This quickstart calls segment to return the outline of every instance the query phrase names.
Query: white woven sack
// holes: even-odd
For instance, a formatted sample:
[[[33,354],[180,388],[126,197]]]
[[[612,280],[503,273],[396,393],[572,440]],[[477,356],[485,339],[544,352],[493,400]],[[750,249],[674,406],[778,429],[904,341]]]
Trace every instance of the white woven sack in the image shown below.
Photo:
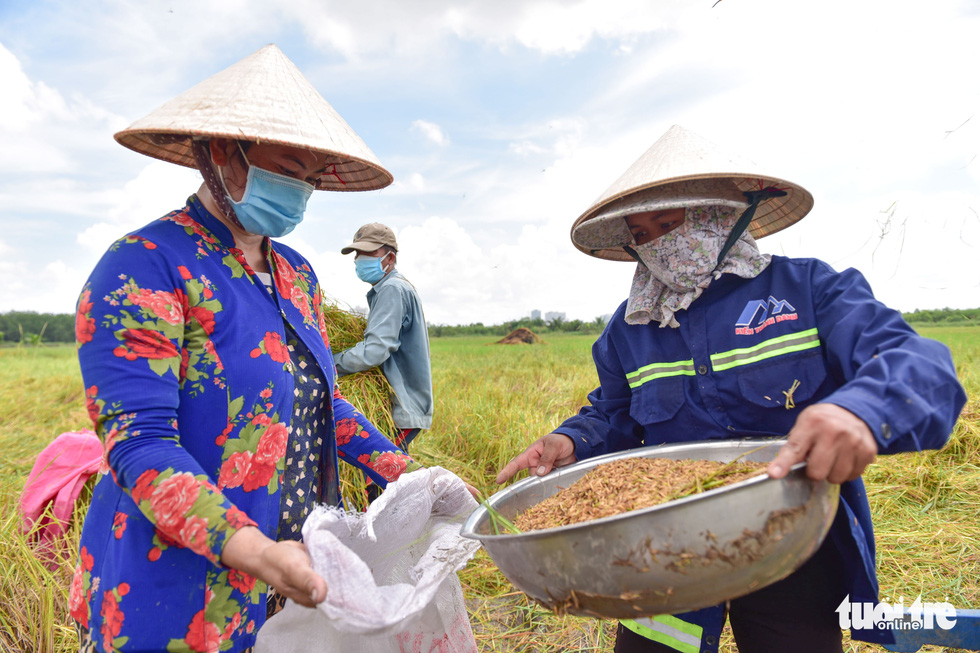
[[[321,651],[357,651],[361,653],[442,652],[473,653],[477,651],[456,572],[474,555],[480,544],[459,536],[460,525],[477,506],[461,479],[445,469],[433,467],[406,474],[393,484],[362,514],[320,507],[308,516],[302,532],[316,571],[327,581],[327,598],[313,610],[289,601],[284,609],[267,622],[258,635],[255,653],[293,653]]]

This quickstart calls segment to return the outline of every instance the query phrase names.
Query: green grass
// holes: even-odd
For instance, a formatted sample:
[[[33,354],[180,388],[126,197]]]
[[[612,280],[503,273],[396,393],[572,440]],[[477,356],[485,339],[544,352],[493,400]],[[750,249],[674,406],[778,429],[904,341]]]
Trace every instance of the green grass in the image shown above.
[[[976,505],[980,482],[980,327],[933,327],[920,331],[949,345],[970,399],[949,444],[943,451],[881,457],[865,473],[877,534],[882,599],[909,599],[921,594],[924,601],[948,601],[960,608],[980,608],[980,526]],[[458,473],[488,495],[496,491],[495,472],[515,454],[579,409],[597,381],[589,350],[593,336],[554,334],[542,345],[493,346],[494,336],[431,339],[436,410],[433,427],[412,444],[412,454],[425,464],[443,466]],[[18,496],[37,453],[60,432],[87,426],[84,393],[72,347],[0,350],[0,524],[0,650],[65,652],[78,649],[65,612],[71,563],[52,573],[35,561],[15,515]],[[557,617],[531,603],[506,580],[482,550],[460,574],[480,651],[612,651],[614,623],[571,617]],[[78,537],[77,528],[69,533],[65,556],[70,559]],[[852,651],[884,651],[879,647],[847,643]],[[722,651],[734,651],[730,635],[725,635]]]

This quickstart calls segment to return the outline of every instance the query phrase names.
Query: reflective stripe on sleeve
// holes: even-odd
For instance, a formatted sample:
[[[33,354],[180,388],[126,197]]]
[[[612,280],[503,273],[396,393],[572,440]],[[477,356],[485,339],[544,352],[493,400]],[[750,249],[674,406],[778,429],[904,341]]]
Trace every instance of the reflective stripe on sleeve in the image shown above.
[[[710,356],[713,371],[720,371],[795,352],[820,347],[820,342],[817,328],[807,330],[767,340],[752,347],[736,349],[716,354]]]
[[[635,620],[620,620],[622,625],[637,634],[651,640],[656,641],[682,653],[699,653],[703,628],[695,624],[684,621],[672,615],[662,615],[654,617]]]
[[[644,366],[633,372],[627,374],[626,378],[630,388],[635,388],[649,381],[660,378],[682,375],[693,376],[695,373],[693,359],[688,360],[662,363],[655,363]]]

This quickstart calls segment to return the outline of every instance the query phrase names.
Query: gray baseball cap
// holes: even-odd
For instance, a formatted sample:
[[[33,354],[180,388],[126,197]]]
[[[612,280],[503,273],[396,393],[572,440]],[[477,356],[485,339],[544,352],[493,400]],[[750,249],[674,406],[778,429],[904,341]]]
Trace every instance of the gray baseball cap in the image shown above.
[[[393,231],[387,226],[380,223],[369,223],[359,228],[354,236],[353,242],[349,245],[341,249],[341,253],[345,255],[354,251],[365,252],[372,252],[386,245],[391,247],[397,252],[398,248],[396,239]]]

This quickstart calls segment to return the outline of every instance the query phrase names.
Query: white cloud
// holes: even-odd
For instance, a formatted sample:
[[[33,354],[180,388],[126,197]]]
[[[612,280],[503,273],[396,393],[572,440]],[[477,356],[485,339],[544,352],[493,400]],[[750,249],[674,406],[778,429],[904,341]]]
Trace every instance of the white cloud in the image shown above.
[[[441,146],[445,146],[449,144],[449,139],[441,127],[434,123],[419,119],[412,122],[412,130],[419,132],[428,140],[437,145]]]
[[[541,154],[545,152],[544,148],[539,145],[528,140],[524,140],[517,142],[513,142],[509,144],[508,149],[515,154],[522,157],[533,155]]]
[[[354,277],[352,260],[336,252],[358,224],[378,219],[397,227],[403,250],[399,267],[420,288],[430,322],[495,322],[526,314],[532,309],[565,311],[571,319],[589,319],[612,310],[628,291],[631,266],[593,260],[573,249],[568,234],[572,221],[673,123],[681,124],[809,189],[817,199],[813,213],[799,225],[760,244],[771,251],[824,258],[838,268],[853,265],[865,272],[879,297],[902,308],[980,304],[975,260],[980,206],[980,82],[970,67],[980,56],[978,16],[968,0],[928,4],[900,0],[884,6],[837,1],[791,6],[777,0],[676,1],[504,0],[494,3],[380,2],[339,5],[312,0],[230,3],[220,0],[176,0],[164,7],[150,3],[69,4],[54,11],[43,3],[12,10],[22,21],[0,24],[0,234],[0,271],[8,272],[0,307],[20,308],[38,298],[37,278],[58,285],[60,260],[82,278],[109,241],[181,204],[199,182],[195,172],[142,158],[114,144],[111,134],[164,101],[273,39],[352,122],[386,136],[363,135],[396,175],[396,184],[383,191],[317,205],[309,228],[287,238],[311,258],[328,291],[361,306],[367,286]],[[894,203],[896,227],[883,236],[877,222]],[[63,47],[48,51],[41,44],[56,41]],[[419,147],[419,136],[440,147]]]
[[[130,231],[137,229],[175,209],[182,207],[187,197],[198,189],[202,179],[196,170],[159,161],[152,161],[139,171],[136,177],[126,183],[121,190],[105,193],[102,198],[107,204],[103,214],[104,218],[80,232],[77,237],[77,242],[88,251],[100,254],[113,242]]]
[[[44,313],[72,313],[83,282],[91,270],[60,260],[55,260],[39,265],[32,261],[27,252],[15,252],[9,260],[6,256],[0,263],[0,272],[7,281],[0,286],[0,311],[32,311]],[[24,274],[24,270],[30,270],[30,274]]]

